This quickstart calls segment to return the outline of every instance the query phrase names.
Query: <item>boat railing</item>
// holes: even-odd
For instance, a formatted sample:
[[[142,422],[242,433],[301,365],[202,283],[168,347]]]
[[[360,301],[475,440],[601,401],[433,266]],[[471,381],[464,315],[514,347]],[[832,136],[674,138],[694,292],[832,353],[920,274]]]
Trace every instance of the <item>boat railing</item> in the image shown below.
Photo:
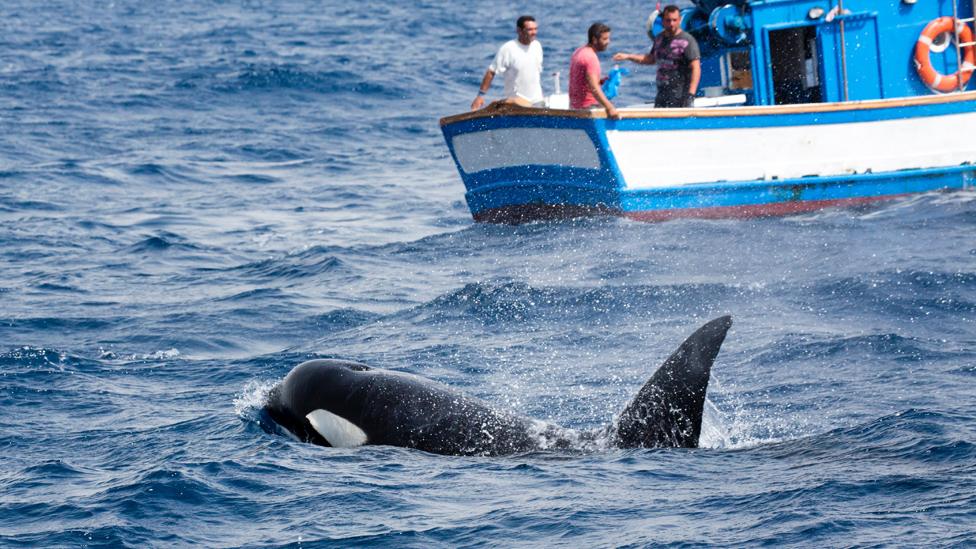
[[[960,28],[960,24],[967,27],[971,26],[975,27],[970,31],[976,31],[976,0],[972,0],[972,12],[975,17],[963,18],[959,18],[959,9],[955,0],[952,3],[953,18],[955,22],[954,30],[957,67],[959,71],[960,76],[957,80],[957,85],[958,91],[963,91],[969,79],[962,77],[963,73],[976,71],[976,65],[968,64],[963,64],[963,49],[969,47],[976,47],[976,39],[966,42],[962,42]],[[971,36],[976,36],[976,32],[972,32]]]

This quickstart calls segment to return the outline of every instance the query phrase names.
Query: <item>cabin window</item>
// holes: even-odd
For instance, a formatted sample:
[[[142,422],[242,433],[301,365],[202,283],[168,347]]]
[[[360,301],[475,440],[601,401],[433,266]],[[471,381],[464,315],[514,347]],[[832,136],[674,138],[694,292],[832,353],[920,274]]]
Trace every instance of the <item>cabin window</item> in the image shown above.
[[[813,25],[773,31],[769,33],[770,47],[769,49],[772,71],[774,103],[781,104],[817,103],[822,101],[819,72],[820,72],[816,29]]]
[[[729,76],[728,88],[731,90],[748,90],[753,88],[753,83],[750,53],[747,49],[743,51],[733,51],[728,53],[727,58],[727,64],[729,68]]]

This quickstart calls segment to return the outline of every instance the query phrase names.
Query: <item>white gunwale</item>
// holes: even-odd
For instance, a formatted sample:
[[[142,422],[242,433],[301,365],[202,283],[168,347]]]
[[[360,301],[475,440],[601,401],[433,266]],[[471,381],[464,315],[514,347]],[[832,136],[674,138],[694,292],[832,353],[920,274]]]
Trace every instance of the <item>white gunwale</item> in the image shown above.
[[[832,103],[818,103],[760,106],[738,106],[668,109],[631,108],[625,107],[618,109],[621,119],[641,119],[660,118],[664,119],[726,117],[731,116],[760,116],[786,114],[858,111],[930,105],[976,100],[976,91],[968,91],[936,95],[855,101]],[[606,119],[606,110],[571,110],[525,107],[499,101],[479,110],[440,118],[440,125],[444,126],[458,122],[503,116],[521,116],[589,119]]]

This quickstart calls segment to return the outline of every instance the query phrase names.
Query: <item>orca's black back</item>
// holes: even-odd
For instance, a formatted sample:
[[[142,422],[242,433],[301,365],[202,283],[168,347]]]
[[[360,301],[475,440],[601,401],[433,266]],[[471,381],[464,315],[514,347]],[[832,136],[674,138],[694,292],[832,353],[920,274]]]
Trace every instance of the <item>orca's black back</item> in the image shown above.
[[[304,441],[329,446],[328,442],[311,426],[305,415],[317,409],[327,410],[351,422],[365,432],[369,443],[415,448],[433,453],[453,455],[500,455],[532,450],[536,444],[528,434],[530,421],[513,414],[500,412],[478,399],[466,396],[441,384],[412,375],[372,368],[360,363],[335,360],[315,360],[298,365],[270,394],[266,407],[272,419]]]
[[[378,371],[361,396],[366,405],[358,421],[369,427],[367,432],[378,434],[370,439],[372,443],[410,447],[433,453],[451,455],[502,455],[532,450],[535,444],[528,434],[529,420],[513,414],[499,411],[479,399],[473,398],[435,382],[414,376],[390,372]]]

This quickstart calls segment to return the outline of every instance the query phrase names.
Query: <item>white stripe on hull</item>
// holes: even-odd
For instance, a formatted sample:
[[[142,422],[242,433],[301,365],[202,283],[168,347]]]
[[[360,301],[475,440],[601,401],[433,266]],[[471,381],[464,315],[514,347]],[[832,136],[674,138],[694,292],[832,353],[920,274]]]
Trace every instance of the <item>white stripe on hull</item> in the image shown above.
[[[576,129],[532,128],[502,128],[455,135],[452,142],[459,164],[466,173],[473,173],[485,170],[509,167],[534,165],[545,166],[553,165],[589,169],[599,169],[601,165],[598,153],[592,140],[585,131]]]
[[[857,173],[954,166],[976,161],[976,150],[966,137],[976,126],[976,113],[868,122],[779,127],[694,130],[606,131],[608,142],[628,189],[644,189],[700,183],[798,178],[806,176],[833,176]]]

